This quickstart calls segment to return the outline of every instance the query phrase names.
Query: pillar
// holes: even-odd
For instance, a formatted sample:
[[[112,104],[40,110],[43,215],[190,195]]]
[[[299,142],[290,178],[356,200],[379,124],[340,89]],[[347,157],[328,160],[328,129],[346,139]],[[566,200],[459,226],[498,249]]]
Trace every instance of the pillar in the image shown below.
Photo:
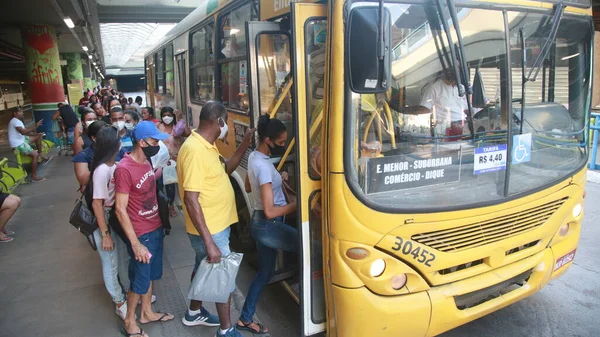
[[[82,66],[82,61],[80,53],[64,53],[64,57],[67,62],[67,71],[68,79],[69,83],[80,83],[85,89],[84,82],[84,78]],[[77,102],[74,103],[77,104]]]
[[[23,43],[25,54],[27,72],[27,76],[29,81],[29,91],[33,107],[34,117],[36,121],[43,119],[44,121],[38,131],[45,132],[51,141],[57,142],[52,130],[53,123],[52,116],[57,109],[57,103],[65,101],[58,46],[54,27],[46,25],[27,25],[22,27]]]

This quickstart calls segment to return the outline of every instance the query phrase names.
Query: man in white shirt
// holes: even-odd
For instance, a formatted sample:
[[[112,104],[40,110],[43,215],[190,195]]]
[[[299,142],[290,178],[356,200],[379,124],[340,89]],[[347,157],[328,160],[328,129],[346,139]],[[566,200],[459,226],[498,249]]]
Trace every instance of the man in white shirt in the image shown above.
[[[32,157],[32,181],[42,181],[46,178],[38,177],[37,172],[38,159],[42,151],[42,142],[44,134],[42,133],[37,133],[36,130],[42,123],[43,119],[38,121],[33,127],[25,128],[23,121],[24,115],[23,111],[20,107],[15,111],[13,113],[13,117],[9,123],[8,130],[8,137],[11,148],[16,149],[23,154]],[[45,164],[52,159],[42,155],[42,159]],[[33,143],[37,146],[37,151],[32,148]]]
[[[424,114],[433,113],[432,118],[441,129],[446,128],[446,136],[458,136],[462,135],[466,117],[468,112],[467,95],[460,97],[456,80],[454,74],[449,70],[444,70],[440,79],[426,86],[423,90],[422,97],[420,105],[407,108],[402,111],[402,113],[409,114]]]

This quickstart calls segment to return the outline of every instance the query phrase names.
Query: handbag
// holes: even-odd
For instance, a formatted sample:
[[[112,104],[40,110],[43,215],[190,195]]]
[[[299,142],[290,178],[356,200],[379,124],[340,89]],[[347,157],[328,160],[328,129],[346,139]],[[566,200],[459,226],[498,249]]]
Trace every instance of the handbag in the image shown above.
[[[93,250],[97,250],[97,248],[93,236],[94,231],[98,229],[97,220],[92,210],[88,206],[84,199],[84,195],[82,195],[76,202],[75,206],[70,216],[69,221],[71,225],[78,229],[81,234],[85,236]]]

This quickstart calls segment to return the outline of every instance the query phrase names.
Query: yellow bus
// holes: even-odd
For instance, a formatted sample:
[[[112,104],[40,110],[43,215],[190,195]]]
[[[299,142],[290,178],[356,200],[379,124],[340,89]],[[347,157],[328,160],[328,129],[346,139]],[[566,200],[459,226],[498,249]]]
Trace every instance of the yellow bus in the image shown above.
[[[300,232],[299,257],[281,256],[273,282],[281,282],[300,305],[302,335],[307,336],[326,331],[328,336],[435,336],[530,296],[567,270],[574,258],[580,234],[587,158],[586,131],[590,105],[593,38],[590,0],[575,0],[564,2],[511,0],[499,1],[409,0],[371,1],[207,0],[180,23],[146,56],[148,100],[157,108],[170,104],[186,112],[187,123],[197,127],[200,109],[206,100],[222,100],[229,112],[229,136],[217,145],[224,156],[230,155],[261,114],[269,114],[287,124],[291,146],[272,163],[288,173],[299,204],[297,214],[286,220]],[[253,205],[244,187],[246,160],[232,176],[241,221],[234,226],[233,239],[242,249],[253,247],[247,224]]]

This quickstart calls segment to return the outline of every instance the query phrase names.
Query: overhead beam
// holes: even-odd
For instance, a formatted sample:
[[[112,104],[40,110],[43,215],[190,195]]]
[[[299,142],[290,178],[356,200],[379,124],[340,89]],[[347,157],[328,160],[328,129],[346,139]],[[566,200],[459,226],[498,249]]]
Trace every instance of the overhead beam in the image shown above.
[[[188,15],[196,8],[169,7],[165,6],[105,6],[97,5],[99,22],[102,23],[146,23],[150,22],[155,23],[177,23],[184,19]]]

